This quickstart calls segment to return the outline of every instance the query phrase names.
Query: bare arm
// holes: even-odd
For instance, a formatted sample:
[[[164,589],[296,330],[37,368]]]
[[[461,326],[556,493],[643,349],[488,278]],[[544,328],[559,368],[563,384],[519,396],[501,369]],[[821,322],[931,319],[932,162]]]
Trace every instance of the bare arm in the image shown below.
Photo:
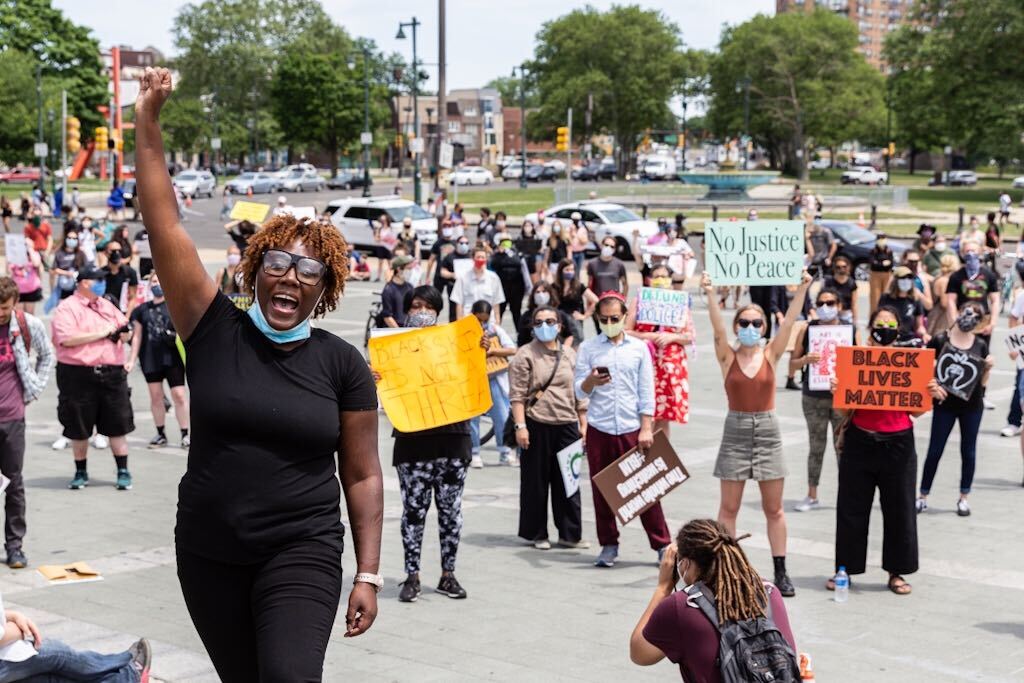
[[[719,301],[710,277],[706,271],[702,276],[701,286],[705,291],[707,296],[709,315],[712,327],[714,342],[715,352],[723,373],[726,371],[727,365],[731,360],[733,352],[728,343],[725,325],[720,310]]]
[[[131,344],[131,348],[129,360],[126,366],[126,370],[130,371],[137,361],[140,353],[142,338],[142,326],[138,321],[132,323],[133,329],[133,334]]]
[[[170,313],[178,332],[184,340],[190,336],[217,293],[217,287],[207,274],[193,242],[179,222],[177,201],[167,170],[159,118],[160,109],[172,91],[171,76],[169,70],[147,68],[140,83],[140,91],[136,104],[136,170],[138,193],[144,223],[149,233],[154,267],[160,274]]]
[[[801,283],[792,299],[776,336],[772,340],[769,346],[770,354],[770,359],[773,363],[785,353],[793,326],[802,310],[804,301],[812,281],[810,275],[804,269]]]

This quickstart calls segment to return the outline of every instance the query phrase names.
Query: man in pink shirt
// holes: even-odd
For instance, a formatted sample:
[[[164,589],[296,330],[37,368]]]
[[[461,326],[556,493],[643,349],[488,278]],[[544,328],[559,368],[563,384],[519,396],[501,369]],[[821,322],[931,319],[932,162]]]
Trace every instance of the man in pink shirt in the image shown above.
[[[88,440],[94,429],[100,434],[108,437],[117,468],[117,488],[124,491],[133,488],[127,465],[127,434],[135,430],[125,367],[125,342],[131,337],[127,318],[114,304],[103,298],[105,287],[105,272],[88,265],[77,274],[77,286],[73,295],[63,300],[54,313],[51,325],[53,342],[57,356],[58,418],[64,428],[63,436],[71,440],[76,472],[68,487],[76,491],[88,485],[87,460]]]

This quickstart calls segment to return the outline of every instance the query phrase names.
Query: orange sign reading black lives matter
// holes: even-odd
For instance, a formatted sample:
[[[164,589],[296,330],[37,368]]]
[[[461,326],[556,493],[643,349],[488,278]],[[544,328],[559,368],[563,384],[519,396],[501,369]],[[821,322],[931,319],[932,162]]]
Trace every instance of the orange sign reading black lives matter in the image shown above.
[[[934,350],[884,347],[838,347],[836,363],[837,384],[832,406],[839,409],[892,410],[904,410],[910,412],[923,412],[931,409],[931,398],[927,386],[934,374]]]

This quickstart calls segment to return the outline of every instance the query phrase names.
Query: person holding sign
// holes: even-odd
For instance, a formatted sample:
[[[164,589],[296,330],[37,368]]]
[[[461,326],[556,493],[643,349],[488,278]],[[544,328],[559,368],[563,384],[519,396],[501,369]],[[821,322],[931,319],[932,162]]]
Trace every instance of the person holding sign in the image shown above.
[[[613,463],[629,450],[636,448],[649,449],[653,443],[653,419],[655,408],[653,364],[646,343],[625,334],[626,302],[622,294],[611,290],[600,296],[596,317],[602,333],[580,345],[575,370],[574,385],[577,399],[589,399],[586,445],[592,486],[598,539],[603,547],[594,566],[609,568],[613,566],[618,555],[618,533],[615,514],[593,480],[593,476]],[[658,551],[659,562],[672,539],[659,501],[641,514],[640,518],[652,549]]]
[[[519,535],[540,550],[550,549],[547,521],[547,500],[550,490],[552,515],[558,534],[558,546],[580,549],[590,548],[589,543],[582,540],[581,500],[578,488],[571,496],[567,495],[556,454],[581,439],[587,428],[587,399],[576,397],[573,385],[576,351],[569,345],[560,344],[559,337],[561,324],[557,309],[549,305],[536,308],[533,317],[533,341],[523,347],[510,361],[511,405],[517,444],[521,450]]]
[[[830,425],[832,430],[834,447],[844,417],[832,407],[833,402],[829,379],[835,374],[835,346],[850,346],[856,343],[854,326],[839,324],[845,308],[841,294],[836,290],[825,288],[817,294],[816,305],[817,319],[810,321],[803,334],[798,337],[791,355],[790,366],[791,374],[802,368],[802,407],[807,425],[809,446],[808,459],[808,492],[804,500],[794,507],[794,511],[803,512],[819,509],[820,505],[817,492]]]
[[[791,330],[802,309],[812,279],[805,268],[801,275],[801,282],[789,306],[778,333],[770,343],[765,344],[763,340],[770,323],[764,310],[754,303],[738,309],[732,327],[740,345],[730,346],[711,276],[705,271],[701,284],[707,294],[716,354],[724,380],[729,407],[714,473],[720,479],[721,497],[718,519],[734,535],[746,480],[758,481],[774,565],[774,581],[783,596],[792,597],[796,591],[787,573],[785,560],[787,531],[783,503],[784,478],[787,474],[782,448],[782,442],[775,410],[775,367],[785,353]]]
[[[695,332],[690,305],[685,305],[684,323],[681,327],[656,324],[642,320],[638,316],[638,300],[633,300],[626,321],[626,329],[628,334],[647,343],[653,360],[655,372],[655,414],[654,431],[663,430],[668,436],[670,423],[687,424],[689,415],[689,376],[687,355],[685,345],[695,343]],[[651,288],[672,291],[671,273],[667,265],[656,265],[651,270]]]
[[[958,516],[969,516],[971,511],[967,499],[971,489],[975,468],[977,439],[984,411],[983,397],[989,373],[994,363],[987,342],[973,332],[986,324],[986,316],[980,304],[969,302],[962,306],[953,329],[936,335],[927,346],[936,350],[935,377],[928,386],[934,401],[930,439],[916,507],[918,513],[928,510],[927,500],[938,465],[955,422],[960,423],[961,478],[957,512]]]
[[[918,570],[918,542],[914,501],[914,483],[917,463],[912,418],[921,412],[895,408],[859,408],[853,410],[841,409],[841,414],[850,418],[841,440],[836,521],[835,567],[844,566],[850,576],[865,573],[870,516],[876,488],[878,490],[883,520],[882,568],[889,573],[888,589],[898,595],[908,595],[912,586],[901,576]],[[872,313],[869,323],[868,349],[891,348],[899,336],[899,313],[890,307],[881,307]],[[860,370],[861,373],[889,372],[889,366],[878,370]],[[834,576],[825,583],[828,590],[835,590]]]
[[[192,437],[186,473],[180,483],[176,531],[177,570],[187,609],[222,681],[321,680],[324,656],[342,593],[341,557],[345,530],[340,517],[341,489],[345,494],[357,569],[345,619],[347,637],[359,636],[373,625],[382,578],[378,575],[383,513],[383,484],[377,447],[377,397],[374,382],[358,350],[330,332],[310,326],[310,319],[336,309],[349,272],[345,241],[332,223],[283,215],[273,217],[250,240],[241,266],[244,289],[255,297],[247,313],[236,308],[208,275],[191,239],[178,220],[175,195],[167,170],[159,114],[173,87],[168,69],[145,69],[135,107],[137,183],[152,252],[172,320],[189,356],[186,371],[192,398]]]
[[[921,292],[916,289],[913,272],[905,266],[898,266],[893,271],[893,275],[887,292],[881,295],[878,302],[879,307],[889,307],[898,312],[900,321],[899,328],[901,345],[904,345],[915,336],[923,341],[917,343],[922,344],[927,338],[924,317],[926,311]]]
[[[486,351],[488,363],[488,382],[492,402],[491,407],[487,412],[491,419],[499,453],[499,464],[514,467],[520,465],[517,455],[501,441],[510,412],[508,359],[516,354],[517,346],[509,334],[499,325],[493,323],[493,307],[489,302],[481,300],[473,303],[470,313],[476,317],[484,331],[484,336],[480,344]],[[471,467],[479,469],[483,467],[480,449],[479,416],[471,419],[472,453]]]

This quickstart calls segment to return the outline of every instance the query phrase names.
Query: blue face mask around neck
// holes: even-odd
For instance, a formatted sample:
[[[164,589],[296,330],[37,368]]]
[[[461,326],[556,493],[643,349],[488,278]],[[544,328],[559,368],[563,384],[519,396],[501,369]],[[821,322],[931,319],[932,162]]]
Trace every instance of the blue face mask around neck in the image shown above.
[[[254,302],[249,308],[247,313],[259,331],[271,341],[278,344],[285,344],[308,339],[311,335],[311,326],[308,317],[290,329],[284,330],[278,330],[272,327],[263,314],[257,293],[254,292]],[[312,310],[316,311],[316,304]],[[320,297],[316,302],[319,303]]]

